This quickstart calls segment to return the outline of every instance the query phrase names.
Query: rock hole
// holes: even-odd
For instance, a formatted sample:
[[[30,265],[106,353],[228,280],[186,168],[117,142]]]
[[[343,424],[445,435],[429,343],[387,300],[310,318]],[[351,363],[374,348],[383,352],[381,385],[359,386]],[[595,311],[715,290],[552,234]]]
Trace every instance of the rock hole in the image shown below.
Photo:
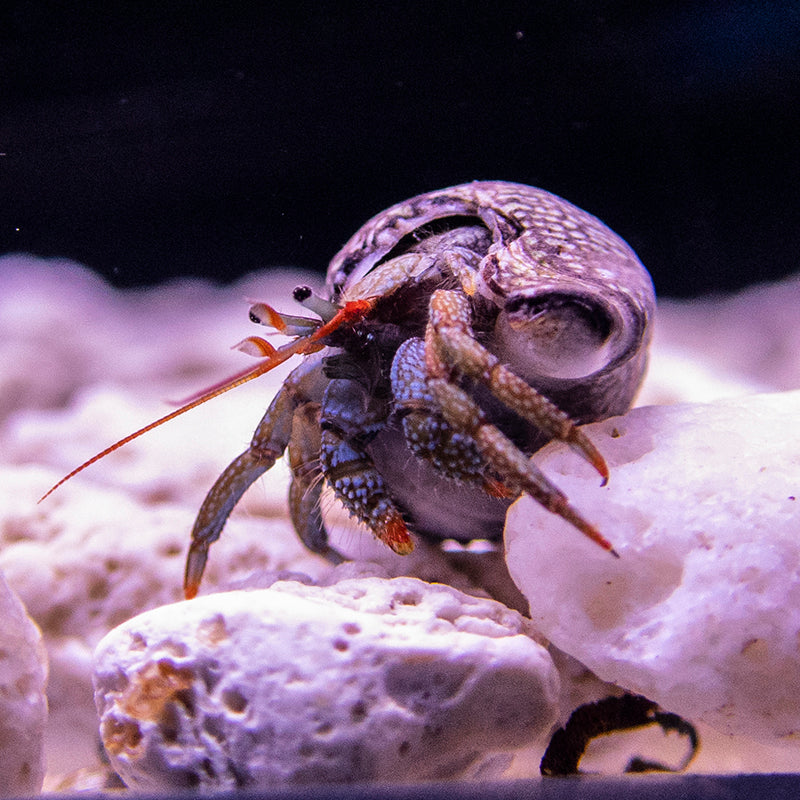
[[[110,755],[117,755],[124,751],[134,751],[142,741],[142,732],[137,722],[130,720],[120,720],[107,716],[103,721],[101,728],[101,735],[104,746]]]
[[[188,653],[188,649],[185,643],[168,640],[162,644],[163,650],[169,655],[178,658],[184,658]]]
[[[174,695],[175,702],[183,706],[189,716],[194,716],[196,707],[194,690],[190,688],[187,688],[176,691]]]
[[[347,641],[340,638],[336,638],[333,642],[334,649],[341,652],[345,652],[349,649],[349,645]]]
[[[206,716],[203,722],[203,730],[207,733],[214,739],[220,742],[224,742],[226,737],[224,722],[219,716]]]
[[[207,694],[211,694],[217,685],[221,677],[221,671],[218,663],[215,662],[211,663],[205,663],[200,666],[200,676],[206,690]]]
[[[241,765],[230,759],[228,759],[227,764],[228,773],[233,776],[237,788],[242,789],[250,785],[251,782],[249,774]]]
[[[148,719],[155,720],[159,719],[166,703],[177,700],[187,707],[194,705],[191,693],[186,691],[192,686],[195,676],[190,668],[180,668],[166,659],[147,664],[134,676],[120,701],[122,710],[129,715],[142,720]]]
[[[351,705],[350,714],[352,722],[357,723],[362,721],[366,718],[368,711],[367,705],[364,701],[360,700]]]
[[[217,646],[229,638],[229,632],[224,618],[221,613],[216,615],[208,619],[203,620],[198,626],[197,633],[197,638],[203,643],[210,646]]]
[[[60,632],[66,626],[72,616],[72,609],[67,605],[55,604],[40,622],[40,626],[52,633]]]
[[[158,724],[161,735],[165,743],[170,744],[174,744],[178,742],[180,731],[180,716],[177,707],[174,703],[167,703],[164,707]]]
[[[222,702],[231,712],[239,714],[243,713],[247,707],[248,701],[238,689],[231,688],[223,690],[221,697]]]
[[[208,777],[212,779],[216,779],[217,773],[210,759],[206,758],[201,762],[201,767]]]
[[[408,606],[418,606],[422,600],[420,592],[407,592],[396,595],[393,599],[393,604]]]

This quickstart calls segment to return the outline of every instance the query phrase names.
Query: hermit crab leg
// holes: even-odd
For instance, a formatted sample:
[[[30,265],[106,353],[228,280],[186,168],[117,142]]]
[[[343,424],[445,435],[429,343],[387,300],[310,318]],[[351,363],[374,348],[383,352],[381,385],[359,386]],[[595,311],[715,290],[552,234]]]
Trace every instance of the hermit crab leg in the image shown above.
[[[426,339],[427,365],[430,373],[432,365],[439,372],[447,365],[462,374],[484,383],[500,401],[531,422],[550,437],[564,441],[596,469],[603,479],[603,485],[608,481],[609,473],[605,460],[591,441],[564,412],[506,367],[490,352],[475,339],[471,329],[471,313],[468,299],[459,292],[439,290],[431,295],[429,323]]]
[[[255,431],[248,449],[233,460],[217,479],[202,504],[193,527],[184,578],[184,592],[187,599],[195,596],[198,590],[211,544],[218,539],[231,512],[247,489],[276,462],[292,441],[294,418],[297,410],[310,403],[319,403],[325,384],[318,358],[304,360],[287,378],[271,403]],[[327,539],[323,529],[315,534],[311,534],[308,545],[335,562],[343,560],[340,555],[327,546]]]
[[[280,348],[276,349],[258,365],[243,371],[209,389],[166,415],[128,435],[98,453],[71,471],[50,488],[37,502],[41,502],[67,481],[101,459],[134,440],[167,422],[228,391],[265,374],[294,355],[311,353],[324,347],[316,340],[320,337],[308,336],[296,340]]]
[[[344,559],[342,555],[328,544],[328,536],[321,515],[321,500],[324,477],[320,462],[320,403],[311,401],[299,406],[294,413],[291,436],[286,453],[292,477],[289,489],[289,513],[294,529],[308,549],[324,556],[332,563],[341,563]]]
[[[300,438],[292,440],[292,428],[296,411],[310,403],[317,403],[321,400],[323,376],[318,363],[307,360],[290,374],[268,408],[251,441],[249,448],[239,456],[224,470],[204,500],[193,527],[184,580],[184,593],[187,600],[197,594],[211,544],[218,539],[229,515],[248,487],[272,466],[290,444],[290,460],[297,486],[290,490],[291,509],[293,521],[305,544],[334,563],[340,563],[344,557],[327,544],[327,535],[321,521],[308,513],[313,510],[306,504],[296,502],[301,485],[310,478],[302,472],[301,463],[309,461],[307,455],[303,455],[306,446]],[[312,335],[297,340],[298,346],[294,352],[309,354],[322,348],[319,340],[344,324],[355,322],[371,310],[376,300],[361,300],[347,303]]]
[[[407,556],[413,549],[413,543],[399,509],[392,498],[390,489],[366,449],[365,440],[369,441],[380,428],[386,416],[385,401],[371,395],[366,387],[353,380],[333,378],[326,389],[320,420],[321,437],[320,460],[327,482],[352,516],[364,523],[376,536],[396,553]],[[354,416],[353,409],[360,409]]]
[[[566,441],[594,466],[606,482],[608,473],[605,461],[587,437],[556,407],[506,368],[473,337],[470,328],[469,307],[467,299],[457,292],[438,290],[432,296],[430,303],[430,319],[426,334],[426,367],[429,378],[428,384],[446,420],[455,428],[469,434],[474,440],[480,452],[497,472],[508,489],[529,494],[548,510],[560,516],[605,550],[617,555],[610,542],[571,506],[566,496],[495,426],[488,422],[482,410],[468,394],[450,379],[453,370],[477,379],[489,386],[495,396],[551,436]]]

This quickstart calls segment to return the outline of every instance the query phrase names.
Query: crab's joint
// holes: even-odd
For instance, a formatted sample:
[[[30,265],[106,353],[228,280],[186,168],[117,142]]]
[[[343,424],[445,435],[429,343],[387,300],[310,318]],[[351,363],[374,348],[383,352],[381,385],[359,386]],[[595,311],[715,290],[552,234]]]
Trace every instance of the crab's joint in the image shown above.
[[[344,325],[351,325],[363,319],[376,305],[378,297],[364,299],[345,302],[345,305],[338,309],[334,317],[329,320],[315,331],[309,336],[309,341],[314,342],[319,341]]]

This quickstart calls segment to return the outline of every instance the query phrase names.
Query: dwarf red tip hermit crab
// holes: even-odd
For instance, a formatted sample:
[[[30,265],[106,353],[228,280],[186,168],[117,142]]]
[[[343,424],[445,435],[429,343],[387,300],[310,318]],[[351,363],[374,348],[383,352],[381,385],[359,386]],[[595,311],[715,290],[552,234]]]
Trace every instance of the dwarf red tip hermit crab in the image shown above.
[[[427,538],[464,540],[498,538],[510,500],[524,491],[608,551],[615,552],[608,541],[531,462],[528,456],[552,438],[564,440],[606,480],[609,474],[601,454],[577,425],[627,411],[644,373],[655,299],[649,275],[626,243],[594,217],[544,190],[506,182],[475,182],[424,194],[394,206],[368,221],[333,259],[327,272],[326,299],[298,286],[293,297],[318,318],[280,314],[262,302],[250,308],[251,319],[295,338],[277,349],[260,337],[249,337],[239,347],[261,359],[258,365],[205,392],[187,404],[108,448],[65,477],[59,484],[119,446],[211,398],[259,376],[293,356],[303,356],[266,411],[247,450],[227,467],[203,501],[192,534],[183,587],[188,598],[197,593],[209,550],[244,491],[287,451],[292,475],[289,499],[291,520],[305,546],[335,562],[343,559],[330,545],[319,507],[323,478],[351,513],[397,553],[409,553],[413,546],[409,530]]]

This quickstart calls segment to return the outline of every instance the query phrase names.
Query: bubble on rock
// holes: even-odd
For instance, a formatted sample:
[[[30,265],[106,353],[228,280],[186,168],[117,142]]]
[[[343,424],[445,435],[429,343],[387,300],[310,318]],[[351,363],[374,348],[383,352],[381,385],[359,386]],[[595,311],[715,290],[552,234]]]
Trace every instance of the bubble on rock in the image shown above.
[[[281,581],[268,589],[219,593],[149,611],[113,630],[97,647],[95,665],[96,700],[101,718],[101,734],[112,764],[129,786],[152,791],[188,787],[223,789],[326,782],[450,779],[500,774],[523,748],[542,747],[559,709],[559,679],[551,658],[534,637],[529,621],[498,603],[410,578],[358,578],[323,587]]]

